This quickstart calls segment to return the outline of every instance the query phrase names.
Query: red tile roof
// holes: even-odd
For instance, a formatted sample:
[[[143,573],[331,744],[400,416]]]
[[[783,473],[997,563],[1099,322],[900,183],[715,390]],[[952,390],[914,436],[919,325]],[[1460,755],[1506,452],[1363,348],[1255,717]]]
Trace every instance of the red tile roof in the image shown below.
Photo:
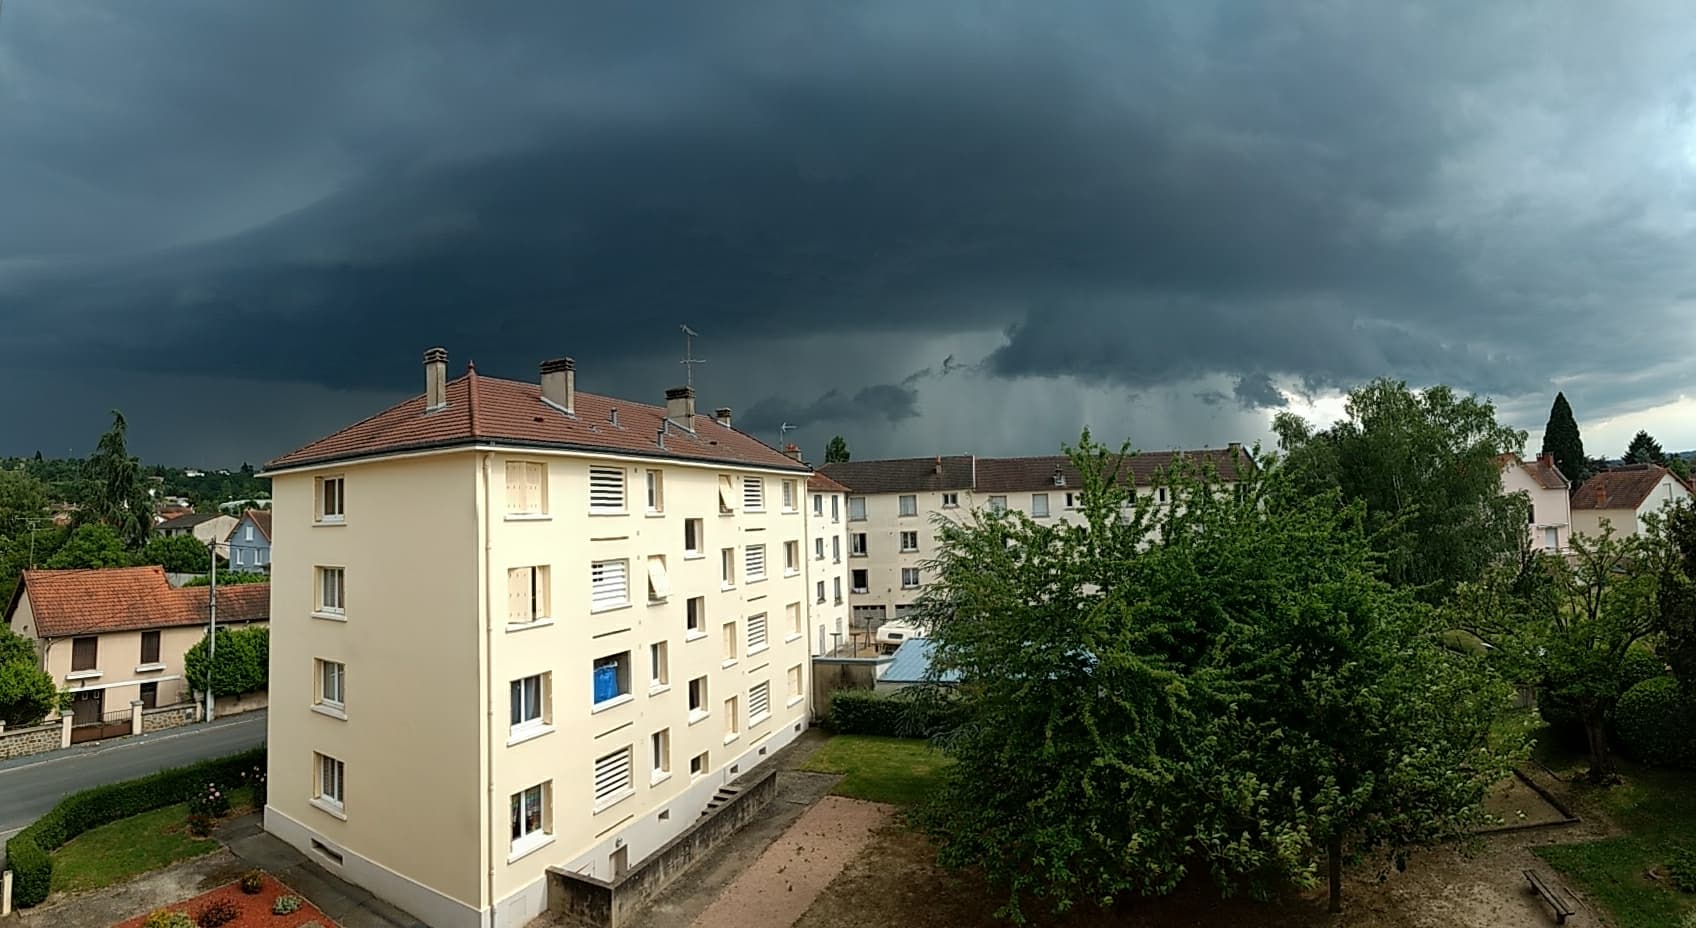
[[[1546,489],[1569,489],[1569,483],[1553,462],[1552,456],[1541,455],[1529,462],[1522,460],[1518,455],[1511,453],[1503,453],[1496,458],[1499,467],[1516,466],[1522,467],[1540,486]]]
[[[822,473],[813,473],[809,478],[807,486],[809,490],[830,493],[846,493],[850,492],[849,488],[834,480]]]
[[[859,494],[900,493],[970,489],[974,482],[974,457],[969,455],[844,462],[824,465],[820,472]]]
[[[259,532],[268,543],[271,539],[271,518],[272,514],[270,510],[248,509],[243,514],[243,520],[251,520]],[[229,541],[234,539],[236,533],[240,528],[242,521],[238,520],[237,526],[233,526],[225,540]]]
[[[161,566],[63,570],[25,570],[5,614],[10,625],[21,597],[28,595],[38,637],[45,638],[205,624],[209,616],[209,589],[205,587],[171,588]],[[218,587],[218,614],[220,622],[268,621],[269,615],[269,584],[247,584]]]
[[[1610,510],[1624,509],[1635,510],[1646,500],[1663,478],[1671,474],[1666,468],[1652,464],[1633,464],[1598,473],[1585,482],[1574,495],[1571,501],[1571,509]],[[1683,486],[1675,476],[1673,481]]]
[[[900,493],[969,489],[982,493],[1022,492],[1081,485],[1083,479],[1068,457],[1059,455],[1004,458],[980,458],[964,455],[960,456],[864,461],[825,465],[822,472],[861,494]],[[1159,472],[1183,458],[1218,470],[1220,479],[1228,482],[1238,480],[1241,472],[1256,466],[1245,450],[1228,448],[1139,453],[1127,456],[1120,479],[1147,486]],[[1063,482],[1056,483],[1057,472]]]
[[[693,416],[693,433],[671,425],[661,447],[656,437],[666,420],[665,408],[576,391],[573,416],[542,400],[539,384],[480,376],[471,368],[467,374],[446,384],[446,406],[427,412],[423,393],[267,463],[267,471],[392,453],[491,443],[568,450],[623,453],[640,456],[753,466],[805,472],[807,466],[705,414]]]

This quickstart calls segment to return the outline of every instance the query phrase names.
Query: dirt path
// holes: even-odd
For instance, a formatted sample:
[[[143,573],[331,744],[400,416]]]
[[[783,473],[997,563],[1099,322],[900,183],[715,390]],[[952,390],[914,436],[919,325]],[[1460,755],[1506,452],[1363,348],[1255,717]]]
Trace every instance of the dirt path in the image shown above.
[[[721,894],[693,923],[693,928],[790,928],[843,869],[868,845],[874,831],[888,820],[892,809],[884,805],[828,795],[807,811]]]

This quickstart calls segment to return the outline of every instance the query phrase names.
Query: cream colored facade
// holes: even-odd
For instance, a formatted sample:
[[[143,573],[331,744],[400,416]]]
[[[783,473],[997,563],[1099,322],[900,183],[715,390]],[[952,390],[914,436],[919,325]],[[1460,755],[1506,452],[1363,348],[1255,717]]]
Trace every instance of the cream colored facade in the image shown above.
[[[1594,536],[1602,534],[1602,522],[1607,522],[1619,535],[1640,534],[1647,530],[1645,516],[1656,513],[1678,502],[1692,498],[1691,491],[1672,474],[1663,474],[1652,490],[1638,506],[1618,508],[1575,508],[1572,513],[1572,532]]]
[[[1553,552],[1563,552],[1569,549],[1573,523],[1569,489],[1562,487],[1551,488],[1543,485],[1528,471],[1525,463],[1515,460],[1503,466],[1501,474],[1502,490],[1504,494],[1523,492],[1527,494],[1530,504],[1529,520],[1527,528],[1530,546],[1535,549]]]
[[[849,629],[849,559],[847,529],[846,495],[839,491],[813,489],[808,491],[806,518],[808,546],[803,555],[807,564],[807,615],[811,652],[815,654],[829,653],[837,643],[846,642]]]
[[[560,867],[606,879],[639,862],[697,820],[714,793],[792,740],[807,724],[810,603],[806,473],[668,459],[484,445],[273,472],[274,541],[267,827],[328,869],[381,895],[437,928],[523,925],[544,910],[546,868]],[[513,725],[514,682],[539,677],[539,719]],[[622,695],[596,703],[595,664],[610,656]],[[530,789],[541,786],[540,830],[513,840],[515,796],[523,831],[531,824]],[[340,518],[321,516],[325,479],[340,481]],[[607,503],[614,474],[622,475],[623,506],[591,505]],[[764,550],[764,579],[750,577],[751,547]],[[627,601],[614,603],[616,567],[623,562]],[[660,479],[659,506],[646,505],[650,471]],[[325,594],[325,570],[339,570],[339,595]],[[339,680],[338,700],[326,701],[325,675]],[[528,715],[532,690],[521,682],[517,698]],[[749,480],[760,485],[764,506],[752,507]],[[628,750],[628,787],[616,759]]]

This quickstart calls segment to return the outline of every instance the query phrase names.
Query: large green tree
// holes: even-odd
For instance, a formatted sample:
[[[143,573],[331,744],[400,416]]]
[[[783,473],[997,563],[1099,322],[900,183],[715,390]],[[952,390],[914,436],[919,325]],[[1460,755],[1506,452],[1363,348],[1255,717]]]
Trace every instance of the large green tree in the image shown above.
[[[45,520],[49,499],[46,485],[31,475],[22,467],[0,469],[0,536],[13,536],[27,533],[32,528],[32,520]]]
[[[1666,456],[1660,443],[1644,430],[1640,430],[1631,440],[1623,456],[1623,462],[1627,464],[1645,464],[1649,463],[1661,465],[1666,464]]]
[[[55,569],[76,568],[101,568],[131,566],[133,559],[122,540],[112,528],[100,523],[84,524],[75,529],[64,542],[45,563],[46,567]]]
[[[218,628],[215,655],[208,657],[207,635],[189,649],[184,658],[185,676],[194,691],[204,693],[207,687],[209,669],[214,696],[234,696],[266,688],[268,683],[268,629],[261,626],[236,629]]]
[[[211,554],[207,546],[191,535],[156,536],[147,542],[139,557],[139,563],[161,565],[169,573],[205,573],[210,570]]]
[[[126,441],[127,422],[121,412],[113,410],[113,426],[100,437],[94,452],[87,460],[85,469],[91,484],[89,495],[82,502],[79,518],[84,522],[98,522],[113,528],[129,547],[138,548],[145,544],[152,532],[152,501],[146,490],[139,461],[128,453]]]
[[[827,464],[848,462],[852,456],[844,436],[836,435],[827,443],[824,455],[824,463]]]
[[[1345,501],[1361,503],[1375,547],[1385,561],[1384,577],[1395,585],[1413,588],[1428,602],[1440,602],[1456,584],[1478,578],[1490,565],[1515,552],[1525,531],[1527,501],[1522,497],[1502,495],[1497,455],[1521,449],[1526,434],[1498,422],[1492,404],[1473,396],[1460,396],[1442,385],[1416,392],[1399,381],[1377,380],[1348,394],[1345,418],[1320,431],[1290,413],[1279,413],[1272,425],[1287,456],[1285,466],[1296,487],[1312,495],[1336,489]]]
[[[0,627],[0,718],[9,728],[38,724],[58,706],[59,696],[52,677],[40,668],[37,653],[32,642],[8,628]]]
[[[1667,556],[1664,561],[1657,604],[1657,629],[1662,637],[1662,651],[1677,677],[1688,693],[1696,696],[1696,507],[1685,501],[1664,511],[1664,520],[1659,526],[1667,546]]]
[[[1488,724],[1505,702],[1506,688],[1476,658],[1442,648],[1430,608],[1376,578],[1376,561],[1357,505],[1342,505],[1335,490],[1315,497],[1292,485],[1279,467],[1231,492],[1181,471],[1162,478],[1175,504],[1163,507],[1122,487],[1123,459],[1088,441],[1071,453],[1082,478],[1082,524],[1043,524],[1017,512],[975,513],[964,522],[939,522],[940,547],[920,610],[932,633],[932,673],[960,675],[950,694],[962,723],[939,740],[956,762],[917,819],[935,837],[944,864],[977,867],[1010,893],[1004,912],[1018,918],[1033,897],[1055,908],[1170,892],[1191,873],[1208,873],[1225,888],[1267,893],[1282,884],[1315,885],[1328,858],[1336,875],[1344,855],[1378,849],[1394,853],[1454,832],[1481,817],[1480,799],[1511,759],[1487,743]],[[1340,904],[1340,880],[1332,879],[1333,904]]]
[[[1575,490],[1591,473],[1589,461],[1585,454],[1580,431],[1572,410],[1563,393],[1556,393],[1543,435],[1542,454],[1552,454],[1557,467]]]

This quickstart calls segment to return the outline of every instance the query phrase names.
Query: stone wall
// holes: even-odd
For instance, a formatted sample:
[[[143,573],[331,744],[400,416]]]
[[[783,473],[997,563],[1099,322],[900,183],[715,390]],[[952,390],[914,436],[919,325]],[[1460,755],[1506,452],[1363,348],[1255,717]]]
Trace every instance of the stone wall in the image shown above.
[[[183,703],[177,705],[143,710],[142,729],[143,734],[191,724],[199,718],[199,706],[192,703]]]
[[[0,760],[25,756],[59,749],[61,747],[62,725],[56,722],[52,724],[7,730],[0,733]]]
[[[777,770],[767,764],[767,769],[757,770],[731,784],[741,791],[612,883],[557,868],[550,868],[547,877],[548,912],[565,925],[580,928],[621,928],[636,924],[639,911],[688,867],[752,819],[769,803],[776,793]]]

